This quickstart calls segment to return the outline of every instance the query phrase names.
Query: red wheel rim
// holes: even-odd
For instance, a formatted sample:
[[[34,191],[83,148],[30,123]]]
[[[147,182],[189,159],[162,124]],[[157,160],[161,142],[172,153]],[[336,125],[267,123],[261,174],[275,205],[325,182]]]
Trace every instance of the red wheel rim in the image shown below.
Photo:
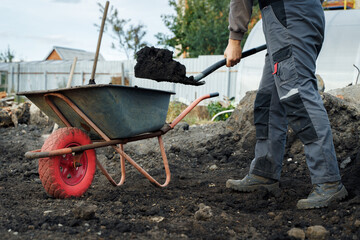
[[[62,179],[66,184],[71,185],[75,185],[81,182],[81,180],[85,177],[86,173],[88,162],[86,154],[84,151],[80,159],[80,166],[75,166],[75,158],[72,154],[68,154],[60,156],[60,175]],[[71,143],[66,146],[66,148],[69,147],[81,146],[77,143]]]

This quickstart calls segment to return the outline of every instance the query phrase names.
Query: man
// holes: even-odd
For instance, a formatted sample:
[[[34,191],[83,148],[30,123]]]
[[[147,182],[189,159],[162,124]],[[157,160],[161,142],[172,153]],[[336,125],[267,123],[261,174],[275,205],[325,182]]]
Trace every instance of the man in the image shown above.
[[[304,0],[300,1],[286,0],[259,0],[263,23],[263,29],[267,45],[267,51],[263,73],[254,106],[254,121],[256,128],[256,136],[255,157],[251,162],[249,174],[241,180],[235,180],[229,179],[226,183],[227,187],[243,192],[249,192],[264,187],[271,191],[278,188],[284,154],[287,128],[288,124],[292,128],[304,145],[307,164],[310,171],[311,180],[314,188],[307,198],[298,201],[297,205],[298,209],[307,209],[324,207],[328,206],[331,201],[344,199],[347,195],[347,191],[341,182],[338,165],[335,153],[329,120],[320,95],[317,90],[317,83],[315,75],[316,59],[320,51],[323,42],[325,22],[324,15],[320,0]],[[230,0],[229,28],[230,32],[228,45],[224,53],[228,67],[236,65],[240,61],[242,50],[240,44],[243,34],[247,31],[247,27],[251,14],[253,0]]]

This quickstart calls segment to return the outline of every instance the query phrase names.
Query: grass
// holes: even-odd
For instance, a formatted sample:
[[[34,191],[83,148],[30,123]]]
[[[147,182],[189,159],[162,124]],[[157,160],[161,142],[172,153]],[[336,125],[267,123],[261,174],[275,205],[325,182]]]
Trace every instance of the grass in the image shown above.
[[[182,121],[187,123],[190,125],[212,123],[211,118],[218,113],[226,110],[235,109],[235,102],[234,104],[235,98],[224,98],[224,101],[220,101],[210,102],[205,108],[200,106],[196,106],[188,115],[186,115]],[[186,109],[187,105],[177,101],[173,101],[169,103],[169,107],[167,116],[166,121],[170,123]],[[215,121],[224,121],[230,117],[231,113],[227,113],[216,117]]]
[[[186,109],[187,105],[184,104],[179,102],[173,101],[175,102],[170,102],[169,105],[166,121],[167,122],[169,123],[173,121],[176,117],[180,115],[182,111]],[[185,122],[189,124],[190,125],[195,125],[202,124],[211,123],[211,119],[209,114],[207,118],[201,118],[196,114],[194,110],[192,110],[189,114],[184,117],[181,122]]]

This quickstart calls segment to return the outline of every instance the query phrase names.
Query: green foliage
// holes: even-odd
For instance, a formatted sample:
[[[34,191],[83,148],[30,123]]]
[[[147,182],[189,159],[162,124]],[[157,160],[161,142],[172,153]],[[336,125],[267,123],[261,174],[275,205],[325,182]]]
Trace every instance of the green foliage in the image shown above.
[[[173,101],[169,103],[168,114],[167,112],[166,122],[170,123],[171,122],[177,117],[186,109],[187,105],[180,102],[174,101]],[[189,124],[189,125],[200,124],[209,123],[209,118],[204,119],[200,118],[195,114],[194,115],[192,110],[189,114],[184,117],[181,122],[185,122]]]
[[[212,54],[222,55],[227,45],[229,33],[228,27],[229,5],[230,0],[225,0],[221,1],[215,0],[169,0],[169,5],[174,8],[176,15],[163,15],[162,18],[165,25],[172,33],[172,36],[159,33],[155,36],[158,40],[158,44],[175,48],[179,51],[179,55],[186,53],[188,57],[197,57],[200,55],[214,55]],[[254,4],[253,11],[248,30],[244,35],[242,42],[242,47],[243,47],[248,36],[255,23],[260,19],[260,12],[258,0],[254,0]]]
[[[111,31],[110,35],[114,40],[111,47],[125,53],[128,59],[131,57],[135,58],[135,53],[148,44],[143,40],[143,39],[146,34],[145,25],[141,24],[136,25],[130,24],[131,19],[123,19],[119,18],[119,13],[117,9],[111,6],[108,11],[106,22],[104,29],[104,33],[108,31],[108,24]],[[102,4],[98,2],[99,10],[102,16],[104,11],[104,6],[100,5]],[[94,25],[100,29],[100,25],[95,24]]]
[[[215,116],[218,113],[227,110],[235,109],[234,98],[230,98],[232,99],[225,99],[225,102],[221,102],[217,101],[218,102],[212,102],[209,104],[208,104],[207,108],[211,117]],[[215,118],[215,121],[224,121],[230,117],[231,116],[231,112],[229,113],[221,114]]]
[[[156,36],[158,40],[158,44],[173,47],[179,49],[179,55],[185,52],[190,57],[196,57],[200,55],[222,54],[227,45],[228,33],[228,22],[229,4],[230,0],[219,1],[217,0],[169,0],[169,4],[176,12],[176,16],[172,15],[163,15],[162,18],[165,25],[173,34],[173,36],[169,36],[159,33]]]
[[[9,46],[8,47],[8,48],[2,52],[0,54],[0,62],[9,62],[11,63],[15,56],[14,57],[15,53],[15,52],[11,50]]]
[[[168,122],[172,122],[186,107],[186,105],[179,102],[173,101],[169,103],[168,111],[166,121]]]

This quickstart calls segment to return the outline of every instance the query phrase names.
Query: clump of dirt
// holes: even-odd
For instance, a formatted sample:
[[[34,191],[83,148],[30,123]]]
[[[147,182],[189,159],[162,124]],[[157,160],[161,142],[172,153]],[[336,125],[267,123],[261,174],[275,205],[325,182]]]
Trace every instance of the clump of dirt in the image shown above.
[[[18,126],[16,125],[19,123],[28,123],[30,120],[30,109],[31,103],[27,102],[19,104],[13,104],[12,106],[8,106],[0,107],[0,127]]]
[[[306,164],[301,142],[289,131],[280,185],[281,191],[274,193],[269,193],[264,189],[251,193],[241,193],[225,188],[225,181],[230,178],[241,178],[248,173],[250,163],[254,155],[255,129],[253,125],[253,100],[256,92],[249,92],[228,121],[198,126],[189,126],[184,122],[163,136],[172,175],[170,185],[163,189],[154,187],[129,164],[126,164],[126,180],[124,185],[117,188],[112,186],[98,170],[92,185],[81,198],[60,200],[49,197],[43,189],[37,171],[37,161],[25,159],[23,154],[27,151],[41,148],[44,141],[42,135],[51,133],[51,126],[41,126],[21,124],[17,127],[0,128],[0,233],[4,239],[134,239],[292,239],[288,234],[289,230],[296,228],[305,233],[312,226],[321,225],[326,229],[331,239],[357,239],[360,234],[360,175],[360,112],[343,101],[327,94],[322,95],[333,128],[334,140],[343,181],[350,195],[342,202],[332,204],[328,208],[309,210],[298,210],[295,205],[300,198],[305,198],[312,188]],[[126,144],[123,150],[155,178],[162,182],[166,180],[156,138]],[[108,170],[113,177],[120,180],[120,169],[119,156],[111,147],[97,149],[97,158]],[[199,212],[203,212],[206,207],[205,217],[199,217]]]
[[[192,76],[188,77],[186,75],[186,70],[185,66],[178,62],[173,59],[173,52],[166,49],[161,49],[153,47],[145,47],[136,53],[137,58],[137,62],[134,68],[135,72],[135,77],[142,78],[146,78],[158,81],[159,82],[164,81],[168,82],[181,83],[187,85],[202,85],[202,82],[196,82]]]

